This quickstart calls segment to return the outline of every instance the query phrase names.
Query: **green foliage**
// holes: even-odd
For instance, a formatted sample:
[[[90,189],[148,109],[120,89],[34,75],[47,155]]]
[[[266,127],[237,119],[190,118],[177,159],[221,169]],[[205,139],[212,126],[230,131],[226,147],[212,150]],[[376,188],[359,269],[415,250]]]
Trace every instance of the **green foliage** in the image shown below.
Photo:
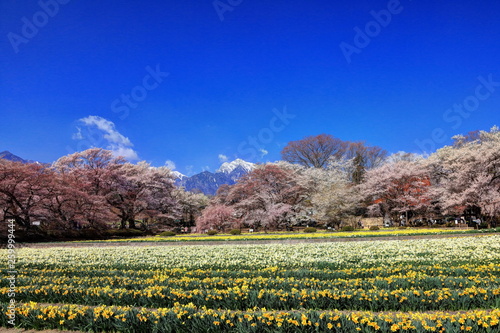
[[[176,234],[175,232],[169,231],[165,231],[159,234],[159,235],[163,237],[175,236]]]
[[[65,230],[49,230],[46,232],[46,236],[48,239],[61,240],[99,240],[104,238],[109,235],[105,233],[104,235],[96,229],[83,229],[79,230],[71,229],[67,229]]]
[[[379,230],[381,229],[377,226],[372,226],[368,229],[374,231]]]
[[[106,234],[111,237],[113,236],[120,237],[130,237],[143,236],[144,232],[140,230],[134,229],[111,229],[106,231]]]
[[[219,233],[215,230],[212,229],[208,231],[207,234],[210,235],[215,235]]]
[[[304,229],[303,232],[308,233],[313,233],[317,231],[317,229],[313,227],[308,227]]]
[[[241,230],[239,229],[232,229],[230,232],[231,235],[239,235],[241,234]]]
[[[355,229],[354,227],[350,226],[343,226],[341,229],[341,231],[354,231]]]

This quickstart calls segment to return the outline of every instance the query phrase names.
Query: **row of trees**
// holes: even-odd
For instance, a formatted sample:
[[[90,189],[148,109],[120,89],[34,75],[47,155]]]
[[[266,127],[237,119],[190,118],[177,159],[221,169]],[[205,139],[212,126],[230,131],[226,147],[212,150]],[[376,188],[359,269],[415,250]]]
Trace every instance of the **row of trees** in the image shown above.
[[[387,151],[377,146],[369,146],[362,142],[357,142],[343,141],[330,135],[324,134],[307,137],[301,140],[289,142],[284,148],[281,153],[283,160],[292,163],[301,165],[310,168],[330,168],[331,161],[350,160],[351,162],[347,175],[352,182],[356,184],[360,184],[366,171],[379,166],[384,163],[387,157]]]
[[[359,142],[344,142],[329,135],[320,135],[291,142],[282,150],[283,161],[260,165],[232,186],[223,185],[211,200],[202,194],[187,192],[175,186],[172,171],[165,167],[152,167],[144,162],[132,164],[106,150],[94,148],[62,157],[52,165],[28,164],[0,160],[0,219],[15,219],[18,225],[29,231],[35,221],[40,221],[42,229],[78,229],[83,228],[101,230],[116,226],[120,228],[149,228],[151,221],[168,228],[193,226],[195,222],[199,232],[211,229],[222,230],[245,227],[257,229],[274,230],[315,222],[326,227],[339,227],[350,219],[356,221],[362,216],[381,216],[395,220],[402,216],[417,218],[462,214],[465,209],[476,209],[488,223],[500,215],[500,130],[495,126],[489,131],[480,131],[454,137],[454,144],[443,148],[426,158],[414,154],[400,153],[389,156],[380,147],[371,147]]]
[[[334,165],[330,164],[325,168],[310,168],[282,161],[277,163],[271,163],[259,166],[241,179],[235,185],[221,187],[198,221],[197,225],[200,232],[210,229],[220,230],[245,226],[253,229],[276,230],[309,223],[314,220],[320,221],[323,225],[333,227],[338,226],[350,216],[358,213],[356,189],[349,180],[349,173],[345,163]]]
[[[420,216],[446,215],[457,216],[463,215],[465,210],[475,210],[488,225],[500,215],[500,133],[498,127],[494,127],[489,131],[478,131],[453,137],[454,144],[440,149],[426,159],[406,157],[384,165],[367,173],[365,181],[360,187],[360,192],[369,203],[368,207],[373,214],[385,215],[409,214]]]
[[[62,157],[51,166],[36,164],[24,164],[0,159],[0,219],[15,219],[18,225],[27,230],[31,229],[34,221],[39,221],[41,225],[40,229],[89,229],[103,230],[118,222],[120,228],[137,228],[136,222],[139,218],[143,223],[142,227],[146,228],[150,220],[160,221],[168,225],[189,225],[207,204],[208,200],[204,195],[191,193],[177,188],[174,184],[174,177],[169,169],[165,167],[155,168],[144,162],[136,164],[127,163],[123,158],[113,156],[111,151],[95,148]]]
[[[283,161],[259,166],[232,186],[223,186],[197,221],[198,232],[210,229],[222,230],[244,226],[252,228],[278,229],[314,221],[323,226],[338,227],[351,218],[357,221],[360,216],[381,216],[398,221],[402,215],[408,223],[409,218],[441,218],[447,215],[460,216],[467,209],[475,209],[489,223],[500,215],[500,132],[496,126],[489,131],[480,131],[454,137],[454,144],[443,148],[426,158],[415,154],[399,153],[387,157],[384,151],[376,147],[368,147],[361,143],[346,143],[327,135],[320,135],[289,143],[282,151]]]

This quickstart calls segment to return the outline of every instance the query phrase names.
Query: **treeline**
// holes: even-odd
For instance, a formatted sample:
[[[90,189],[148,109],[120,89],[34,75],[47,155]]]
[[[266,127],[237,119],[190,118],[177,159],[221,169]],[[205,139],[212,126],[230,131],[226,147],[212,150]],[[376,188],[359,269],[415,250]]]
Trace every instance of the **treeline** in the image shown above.
[[[165,167],[152,167],[143,161],[137,164],[128,163],[122,158],[113,156],[111,151],[95,148],[62,157],[49,167],[38,164],[26,164],[4,160],[0,160],[0,220],[14,219],[20,230],[43,234],[46,230],[61,236],[84,234],[103,231],[112,228],[149,230],[153,224],[160,224],[165,227],[180,229],[194,225],[195,219],[208,203],[207,197],[202,194],[190,193],[176,187],[171,170]]]
[[[459,220],[467,211],[485,225],[490,225],[500,214],[500,132],[496,126],[489,131],[479,131],[453,137],[454,144],[443,148],[426,158],[415,154],[399,153],[389,156],[380,148],[366,146],[362,143],[343,142],[329,135],[318,135],[289,143],[282,151],[283,161],[259,166],[233,186],[221,187],[197,222],[198,232],[212,229],[221,230],[244,227],[273,230],[314,223],[322,227],[338,228],[345,224],[355,224],[363,216],[379,216],[399,224],[414,225],[423,221],[445,221],[445,217],[453,217]]]
[[[175,186],[172,171],[165,167],[153,167],[144,162],[132,164],[106,150],[95,148],[62,157],[49,167],[38,164],[24,164],[0,159],[0,220],[14,219],[20,229],[42,233],[52,229],[61,233],[88,230],[126,229],[192,231],[204,232],[211,229],[222,231],[238,228],[251,228],[255,230],[281,230],[314,223],[318,226],[337,228],[357,221],[363,216],[382,216],[389,220],[409,224],[418,219],[439,219],[448,216],[462,216],[466,210],[474,211],[476,217],[489,224],[500,216],[500,132],[496,126],[489,131],[480,131],[454,137],[454,144],[440,149],[428,157],[407,153],[389,155],[380,147],[371,147],[359,142],[345,142],[325,134],[290,142],[282,151],[282,161],[260,165],[231,186],[222,185],[214,197],[208,198],[203,194],[187,192]]]

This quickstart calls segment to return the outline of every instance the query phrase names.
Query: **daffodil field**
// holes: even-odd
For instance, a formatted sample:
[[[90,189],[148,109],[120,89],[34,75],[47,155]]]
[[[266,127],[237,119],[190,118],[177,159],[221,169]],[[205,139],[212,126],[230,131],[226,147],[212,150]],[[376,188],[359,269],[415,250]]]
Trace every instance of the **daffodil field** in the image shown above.
[[[500,332],[500,235],[435,239],[282,244],[247,244],[168,246],[128,246],[21,248],[17,250],[16,327],[34,329],[67,329],[98,332],[384,332]],[[9,286],[4,279],[0,289],[3,313],[7,313]],[[2,316],[1,326],[8,327],[7,316]],[[7,271],[6,263],[2,261],[2,270]],[[8,250],[0,250],[6,258]]]
[[[500,228],[486,229],[477,230],[473,229],[439,228],[410,228],[406,229],[384,229],[375,231],[365,230],[358,230],[351,232],[328,231],[311,233],[297,233],[281,232],[268,233],[260,232],[237,235],[223,234],[214,235],[198,234],[192,234],[163,237],[161,236],[139,237],[120,239],[99,240],[99,241],[92,240],[74,241],[74,243],[96,243],[151,242],[196,242],[219,241],[246,241],[263,240],[272,241],[314,239],[352,238],[387,237],[411,236],[432,235],[475,234],[496,233],[500,232]]]

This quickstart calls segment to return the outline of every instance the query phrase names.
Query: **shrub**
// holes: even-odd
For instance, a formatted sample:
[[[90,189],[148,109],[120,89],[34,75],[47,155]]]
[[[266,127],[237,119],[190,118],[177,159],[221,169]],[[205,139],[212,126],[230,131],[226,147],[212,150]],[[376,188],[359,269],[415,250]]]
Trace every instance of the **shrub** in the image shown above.
[[[354,227],[350,226],[343,226],[341,229],[341,231],[354,231],[355,229]]]
[[[368,229],[374,231],[379,230],[381,229],[377,226],[372,226]]]
[[[241,230],[239,229],[232,229],[230,232],[231,235],[239,235],[241,234]]]
[[[106,234],[110,236],[126,237],[143,236],[143,231],[135,229],[111,229],[106,231]]]
[[[71,238],[75,238],[76,232],[76,230],[47,230],[47,232],[46,233],[49,238],[56,239]]]
[[[215,230],[210,230],[206,233],[209,235],[216,235],[218,232]]]
[[[317,231],[317,229],[313,227],[306,227],[303,231],[303,232],[308,233],[313,233]]]
[[[176,234],[175,232],[171,231],[165,231],[159,234],[159,235],[164,237],[175,236]]]
[[[76,238],[83,239],[91,240],[98,239],[102,239],[103,237],[101,233],[97,230],[93,229],[83,229],[78,231],[78,236],[77,234]]]
[[[105,233],[103,234],[95,229],[83,229],[79,230],[69,229],[64,230],[48,230],[46,234],[49,239],[56,240],[97,240],[105,238],[109,234]]]
[[[408,228],[405,226],[400,226],[397,228],[403,230],[406,229]]]

